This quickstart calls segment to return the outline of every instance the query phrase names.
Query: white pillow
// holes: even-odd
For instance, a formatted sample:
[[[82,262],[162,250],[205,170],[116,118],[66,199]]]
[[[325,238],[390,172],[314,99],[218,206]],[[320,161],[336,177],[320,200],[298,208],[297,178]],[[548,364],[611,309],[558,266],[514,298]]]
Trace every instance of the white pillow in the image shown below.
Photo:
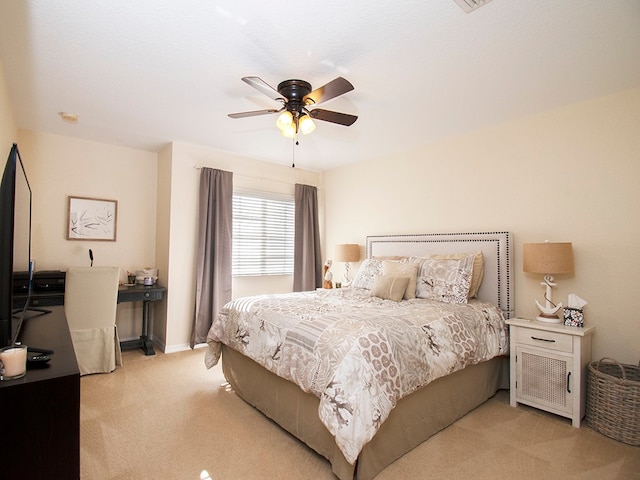
[[[383,261],[378,259],[373,259],[367,258],[362,263],[351,285],[354,288],[361,288],[371,290],[373,286],[376,277],[382,275],[383,271]]]
[[[417,280],[416,297],[435,300],[447,303],[467,303],[472,276],[474,255],[472,254],[459,259],[445,259],[425,258],[421,265]]]

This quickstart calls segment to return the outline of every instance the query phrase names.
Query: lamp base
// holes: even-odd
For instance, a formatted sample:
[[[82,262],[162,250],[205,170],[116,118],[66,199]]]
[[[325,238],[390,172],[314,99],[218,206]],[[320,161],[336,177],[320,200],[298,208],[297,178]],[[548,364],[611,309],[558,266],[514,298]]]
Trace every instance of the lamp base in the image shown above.
[[[349,287],[352,281],[350,278],[350,266],[349,262],[345,262],[345,272],[343,278],[342,286],[345,287]]]
[[[563,320],[556,316],[551,316],[553,315],[546,316],[543,314],[536,316],[536,320],[541,322],[550,323],[555,323],[557,324],[562,323]]]

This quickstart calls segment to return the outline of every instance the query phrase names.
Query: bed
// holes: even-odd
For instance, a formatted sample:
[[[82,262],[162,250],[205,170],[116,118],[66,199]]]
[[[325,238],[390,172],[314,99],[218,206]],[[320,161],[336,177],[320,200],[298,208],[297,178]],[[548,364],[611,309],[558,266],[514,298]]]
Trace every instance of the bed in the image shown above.
[[[367,236],[366,255],[350,288],[243,298],[228,303],[214,321],[209,333],[205,364],[210,368],[221,359],[225,377],[238,395],[331,462],[333,473],[342,480],[372,478],[389,464],[490,398],[499,388],[508,388],[508,330],[503,320],[513,315],[511,240],[510,232]],[[417,274],[412,285],[409,271]]]

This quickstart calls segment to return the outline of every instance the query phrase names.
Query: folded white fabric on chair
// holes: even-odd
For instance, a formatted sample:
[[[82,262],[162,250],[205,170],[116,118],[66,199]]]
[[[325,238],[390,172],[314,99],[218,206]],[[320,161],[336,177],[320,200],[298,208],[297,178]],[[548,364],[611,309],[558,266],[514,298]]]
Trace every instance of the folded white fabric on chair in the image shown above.
[[[110,372],[122,364],[120,346],[115,322],[120,271],[119,267],[70,267],[66,273],[64,306],[77,360],[81,375]]]

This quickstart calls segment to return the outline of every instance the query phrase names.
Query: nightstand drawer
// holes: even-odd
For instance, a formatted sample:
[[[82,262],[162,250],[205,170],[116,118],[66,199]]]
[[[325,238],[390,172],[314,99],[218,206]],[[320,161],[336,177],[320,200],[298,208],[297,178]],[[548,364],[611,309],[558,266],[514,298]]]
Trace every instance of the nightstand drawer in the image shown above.
[[[512,335],[515,335],[516,342],[527,345],[531,345],[543,348],[570,353],[573,351],[573,345],[572,336],[564,334],[536,329],[524,328],[512,329]]]

